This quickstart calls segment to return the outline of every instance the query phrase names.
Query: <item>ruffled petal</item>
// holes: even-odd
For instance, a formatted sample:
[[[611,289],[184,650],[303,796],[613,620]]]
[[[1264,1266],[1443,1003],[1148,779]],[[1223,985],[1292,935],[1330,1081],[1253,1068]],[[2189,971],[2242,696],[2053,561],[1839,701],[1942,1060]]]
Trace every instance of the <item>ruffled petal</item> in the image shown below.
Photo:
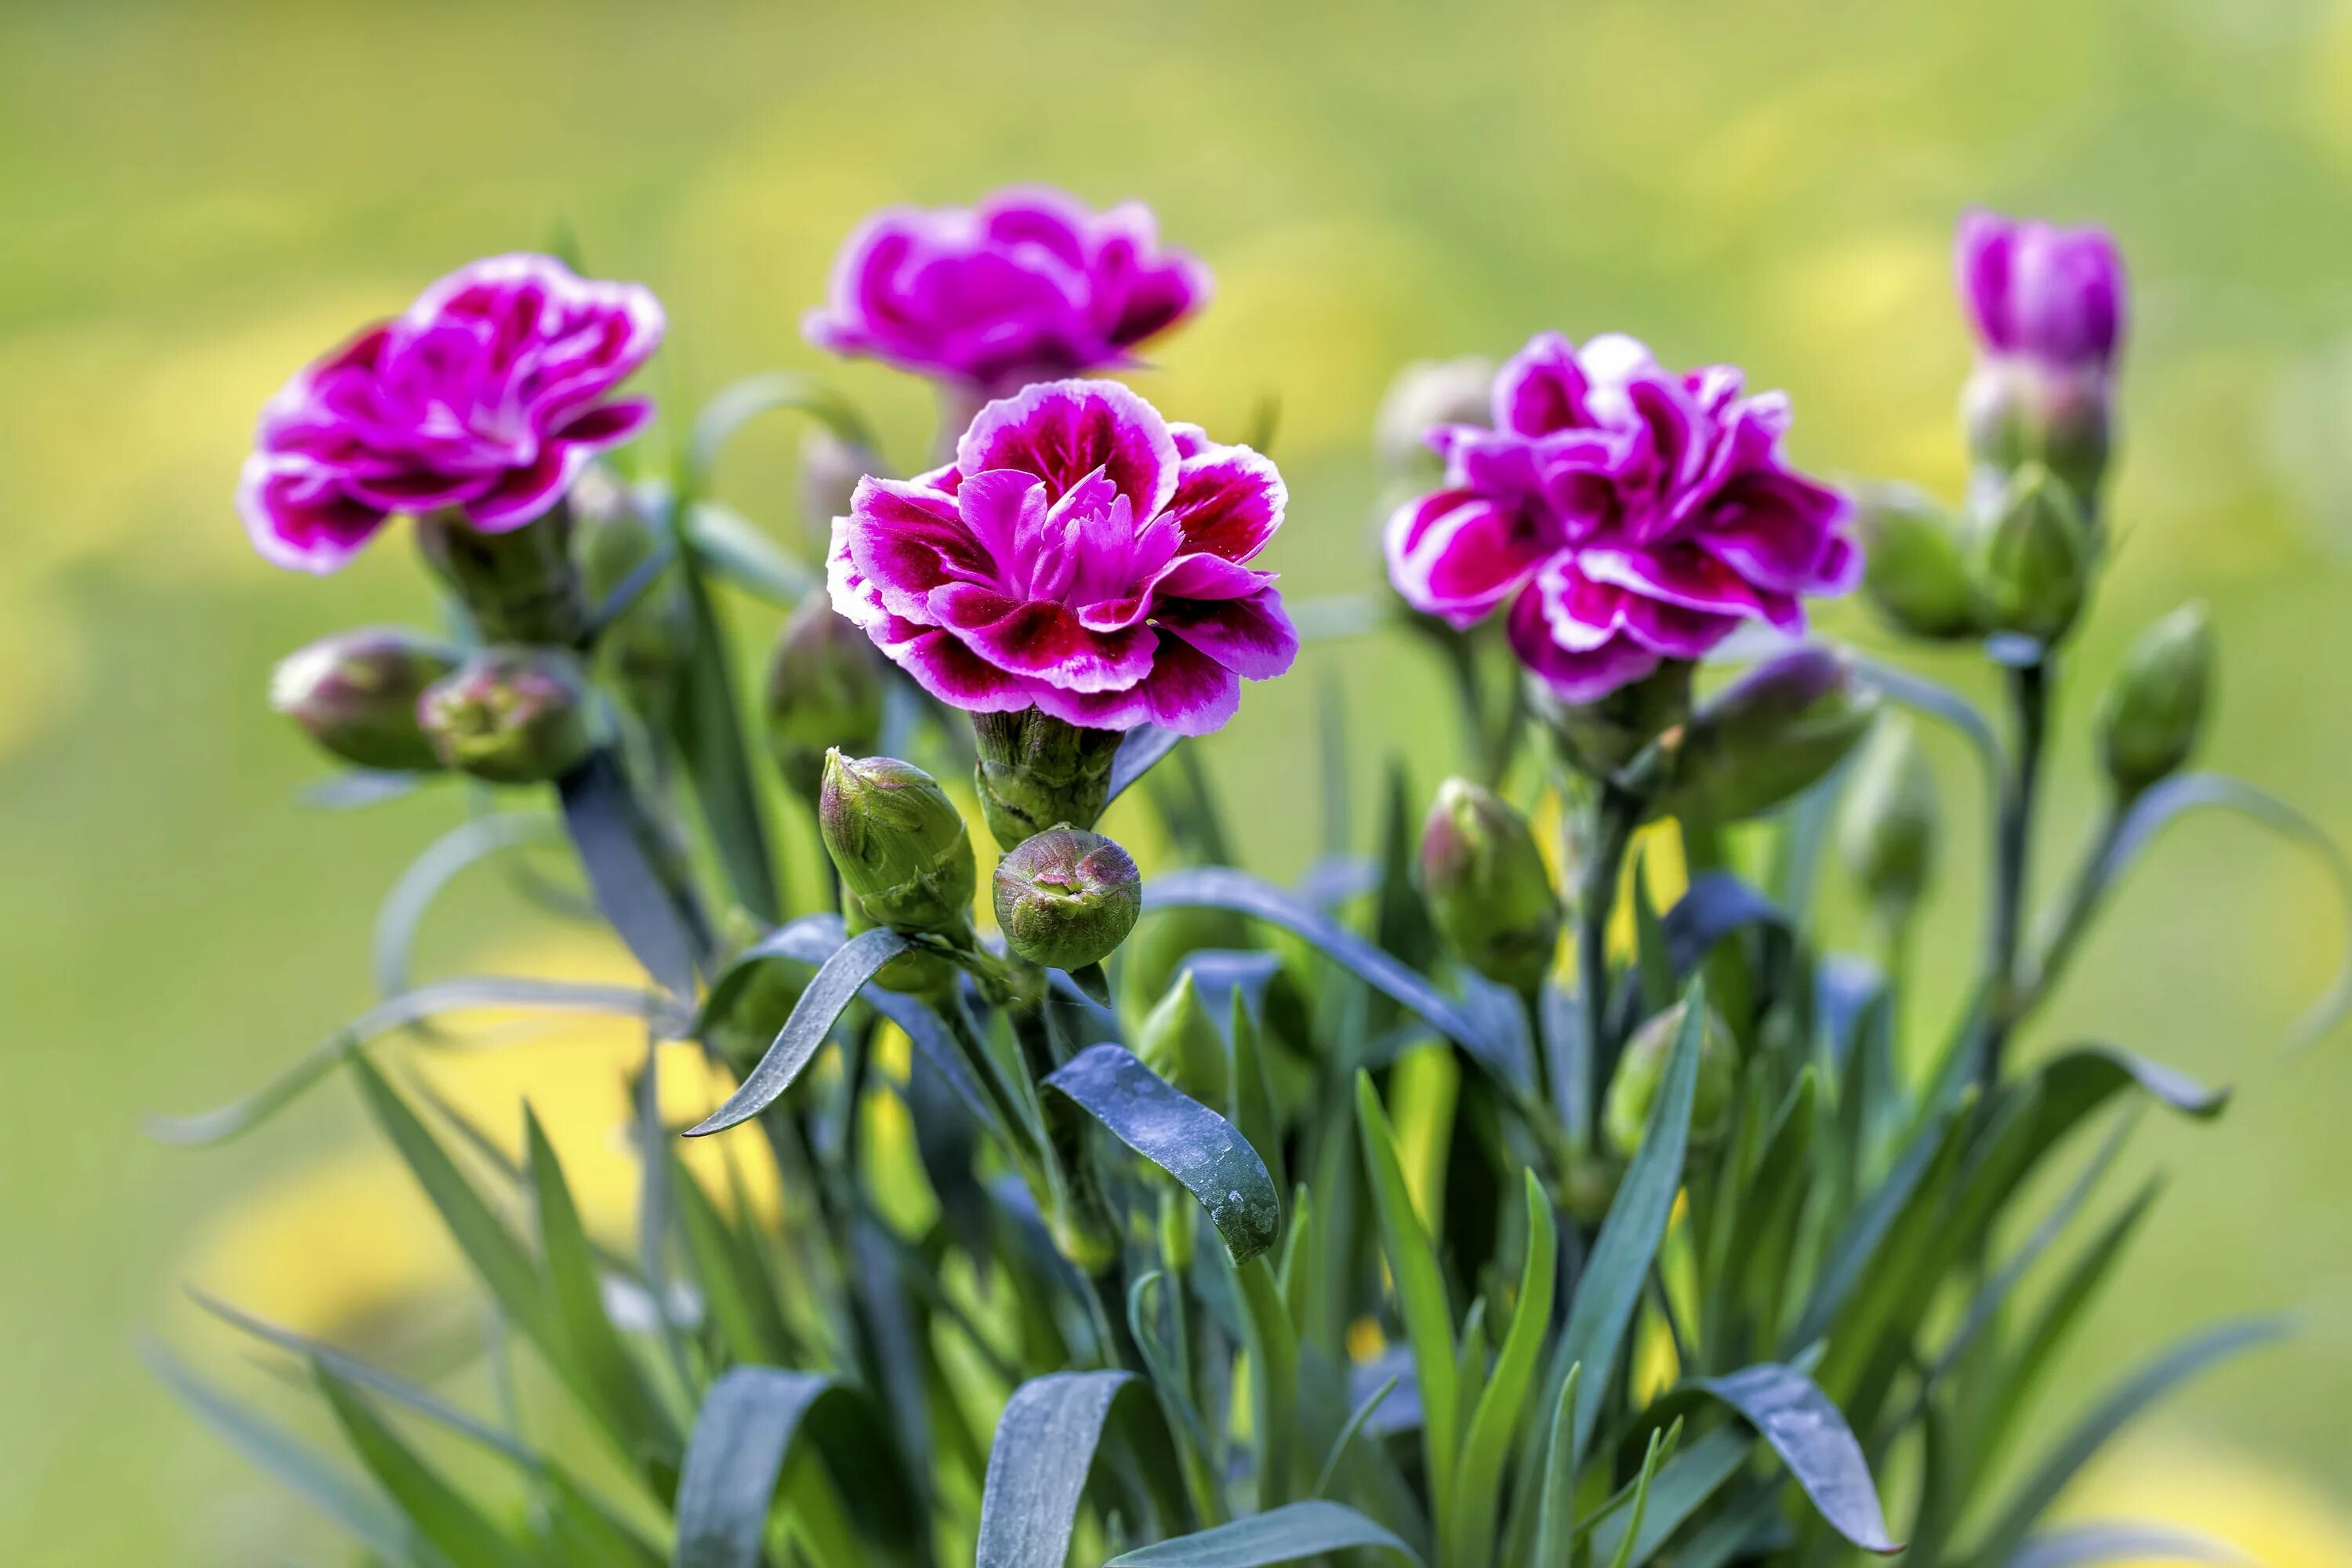
[[[1796,632],[1804,626],[1801,607],[1793,595],[1759,588],[1727,565],[1692,544],[1671,544],[1654,550],[1589,546],[1579,551],[1579,567],[1591,577],[1692,609],[1761,619],[1783,631]]]
[[[463,509],[469,524],[486,532],[502,532],[519,529],[541,515],[561,500],[594,457],[592,449],[562,441],[550,442],[532,465],[504,471],[492,487],[466,503]]]
[[[1401,508],[1391,517],[1384,540],[1391,581],[1410,605],[1424,613],[1441,616],[1464,627],[1499,606],[1559,545],[1559,536],[1547,516],[1531,508],[1454,489],[1440,491]]]
[[[1164,420],[1144,399],[1117,383],[1073,380],[1042,383],[983,406],[957,445],[957,468],[967,476],[992,468],[1018,468],[1044,479],[1052,500],[1099,468],[1126,496],[1139,517],[1154,518],[1168,507],[1178,483],[1180,461]]]
[[[1625,635],[1613,636],[1592,648],[1578,650],[1560,647],[1549,637],[1538,595],[1531,589],[1516,600],[1507,619],[1507,638],[1520,663],[1546,683],[1560,700],[1576,706],[1597,701],[1627,684],[1648,677],[1663,663],[1662,656]]]
[[[1172,519],[1184,535],[1183,550],[1208,552],[1235,562],[1245,562],[1259,552],[1281,525],[1286,506],[1286,487],[1274,463],[1246,446],[1205,446],[1181,458],[1176,487],[1165,515]]]
[[[1583,404],[1588,383],[1568,338],[1558,332],[1543,332],[1534,338],[1502,367],[1493,386],[1493,419],[1496,429],[1526,437],[1538,437],[1588,423]]]
[[[1815,592],[1834,531],[1847,510],[1841,494],[1791,473],[1748,473],[1729,481],[1706,510],[1695,539],[1706,551],[1758,587],[1782,593]]]
[[[252,542],[263,557],[280,566],[324,575],[346,565],[387,521],[386,512],[349,498],[333,477],[302,458],[256,454],[245,460],[236,502]]]
[[[1278,592],[1269,586],[1246,598],[1209,601],[1175,598],[1161,599],[1153,615],[1154,623],[1246,679],[1270,679],[1286,673],[1296,659],[1299,646],[1297,635],[1283,608]]]
[[[1143,625],[1105,634],[1087,630],[1066,605],[1043,600],[1013,600],[972,584],[949,584],[932,593],[929,605],[936,619],[981,658],[1003,670],[1040,679],[1055,687],[1081,692],[1126,689],[1150,673],[1157,638]]]

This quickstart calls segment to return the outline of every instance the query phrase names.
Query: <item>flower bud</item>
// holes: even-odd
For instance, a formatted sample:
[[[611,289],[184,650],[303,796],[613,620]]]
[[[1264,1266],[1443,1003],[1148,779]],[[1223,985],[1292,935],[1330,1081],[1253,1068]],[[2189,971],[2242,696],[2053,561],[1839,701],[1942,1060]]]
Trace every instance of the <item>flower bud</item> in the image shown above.
[[[906,763],[886,757],[850,759],[836,750],[826,755],[818,805],[821,835],[846,890],[874,921],[901,931],[935,933],[960,946],[971,946],[971,907],[976,888],[976,867],[963,817],[929,774]]]
[[[1419,856],[1420,879],[1437,929],[1460,961],[1488,978],[1525,994],[1538,986],[1550,965],[1563,922],[1559,900],[1528,826],[1521,816],[1496,795],[1466,780],[1452,777],[1443,784],[1424,824]]]
[[[1963,417],[1972,452],[1980,465],[2002,476],[2036,458],[2064,479],[2088,512],[2092,512],[2109,451],[2114,367],[2123,335],[2128,292],[2121,256],[2111,237],[2096,227],[2069,228],[1979,211],[1964,216],[1957,237],[1956,263],[1960,291],[1980,346],[1981,360],[1963,398]]]
[[[1491,391],[1496,368],[1491,361],[1475,356],[1407,363],[1394,377],[1383,397],[1375,417],[1375,448],[1384,469],[1394,472],[1418,467],[1436,468],[1436,457],[1426,445],[1426,436],[1436,426],[1452,424],[1487,426],[1491,418]]]
[[[1892,714],[1883,719],[1863,750],[1842,805],[1839,829],[1840,847],[1849,868],[1876,907],[1898,921],[1917,902],[1932,867],[1937,813],[1934,778],[1907,720]]]
[[[653,584],[597,635],[595,653],[599,668],[625,696],[632,708],[657,727],[665,725],[675,708],[692,644],[691,614],[683,591],[673,578]],[[607,468],[593,464],[576,480],[568,500],[574,529],[573,552],[589,601],[601,606],[662,548],[659,533],[627,486]]]
[[[993,874],[993,906],[1010,950],[1034,963],[1070,972],[1103,962],[1132,931],[1141,910],[1141,878],[1132,859],[1118,843],[1097,834],[1064,826],[1030,837],[1003,856]]]
[[[584,580],[572,554],[572,517],[568,502],[558,504],[520,527],[498,532],[478,531],[453,508],[419,515],[414,532],[425,559],[463,604],[485,643],[573,647],[584,640],[592,619]]]
[[[1908,635],[1933,639],[1965,638],[1979,633],[1979,611],[1956,527],[1928,499],[1907,487],[1890,485],[1867,488],[1857,496],[1858,530],[1865,555],[1864,591],[1889,622]]]
[[[786,781],[805,798],[815,800],[821,786],[826,752],[836,747],[858,755],[878,744],[884,719],[884,687],[874,647],[863,631],[835,612],[823,594],[806,599],[785,623],[770,658],[764,705],[770,748]]]
[[[2204,605],[2191,601],[2147,629],[2133,645],[2103,700],[2097,722],[2103,764],[2118,793],[2127,800],[2181,767],[2193,749],[2203,723],[2213,665],[2213,636]]]
[[[1615,773],[1653,741],[1689,715],[1693,663],[1669,658],[1650,676],[1622,687],[1592,704],[1564,704],[1544,681],[1530,677],[1526,688],[1531,709],[1556,742],[1564,761],[1591,778],[1606,778]]]
[[[1603,1107],[1602,1131],[1610,1146],[1622,1157],[1630,1159],[1642,1145],[1646,1125],[1688,1003],[1678,1003],[1646,1021],[1626,1044],[1615,1069]],[[1690,1128],[1690,1142],[1695,1147],[1709,1143],[1721,1134],[1731,1107],[1737,1068],[1735,1047],[1720,1019],[1709,1008],[1703,1024]]]
[[[584,679],[575,658],[558,649],[504,647],[477,651],[458,670],[430,686],[417,700],[417,719],[444,765],[495,784],[521,784],[551,781],[571,771],[587,757],[592,747]]]
[[[385,771],[435,771],[442,765],[417,721],[417,702],[425,689],[457,668],[458,650],[404,627],[369,627],[334,635],[311,643],[281,660],[273,673],[269,693],[271,708],[295,720],[325,751],[357,766]]]
[[[1120,731],[1079,728],[1034,708],[1015,711],[972,714],[978,753],[974,782],[985,820],[1001,847],[1008,851],[1033,836],[1062,824],[1090,830],[1106,805],[1112,763],[1123,737]]]
[[[832,520],[850,513],[852,497],[860,479],[888,471],[878,455],[861,444],[845,439],[830,429],[818,425],[806,430],[801,443],[798,490],[803,519],[814,540],[829,541]]]
[[[2079,498],[2097,496],[2112,448],[2112,380],[2105,370],[2070,370],[2024,359],[1995,358],[1980,362],[1963,388],[1961,409],[1963,429],[1971,457],[1980,471],[2005,478],[2031,461],[2038,461],[2063,479]]]
[[[1838,653],[1818,645],[1804,645],[1761,662],[1700,704],[1675,744],[1669,785],[1656,807],[1673,816],[1727,823],[1760,814],[1795,795],[1828,773],[1861,738],[1879,709],[1879,698],[1856,679],[1851,664]]]
[[[1226,1104],[1230,1077],[1225,1039],[1200,994],[1191,971],[1181,973],[1136,1030],[1136,1055],[1157,1074],[1192,1098],[1213,1108]]]
[[[1973,555],[1974,574],[1990,627],[2049,644],[2057,641],[2072,626],[2084,600],[2091,561],[2089,532],[2078,501],[2067,485],[2039,462],[2028,462],[2011,477],[1988,521],[1980,525]]]

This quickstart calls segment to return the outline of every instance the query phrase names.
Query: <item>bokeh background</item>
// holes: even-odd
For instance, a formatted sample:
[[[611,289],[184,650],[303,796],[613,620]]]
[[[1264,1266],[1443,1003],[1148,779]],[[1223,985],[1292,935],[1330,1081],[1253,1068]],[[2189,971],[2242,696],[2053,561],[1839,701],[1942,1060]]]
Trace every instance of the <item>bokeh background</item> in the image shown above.
[[[2352,830],[2352,7],[2313,0],[1991,0],[1934,7],[1864,0],[1301,5],[140,5],[101,0],[14,0],[0,11],[0,1559],[21,1565],[340,1561],[324,1528],[171,1405],[133,1353],[152,1334],[269,1394],[178,1295],[191,1279],[304,1327],[368,1343],[457,1281],[456,1265],[339,1085],[234,1147],[187,1152],[144,1141],[141,1110],[197,1109],[250,1086],[369,998],[366,931],[383,888],[455,812],[435,796],[334,816],[296,803],[320,766],[261,701],[271,661],[326,628],[430,616],[425,583],[396,539],[333,580],[297,580],[249,553],[228,502],[255,410],[294,366],[458,262],[571,230],[592,269],[652,283],[674,321],[653,387],[681,404],[751,370],[820,364],[796,330],[844,231],[878,203],[956,201],[1017,177],[1055,180],[1098,202],[1141,195],[1216,269],[1219,299],[1144,380],[1168,411],[1236,435],[1273,395],[1295,508],[1274,557],[1299,595],[1376,586],[1369,427],[1383,384],[1412,358],[1508,351],[1536,328],[1635,331],[1673,363],[1728,359],[1795,396],[1799,453],[1822,469],[1958,487],[1953,405],[1968,349],[1948,286],[1948,231],[1971,202],[2113,226],[2135,276],[2118,557],[2071,663],[2045,883],[2096,804],[2082,721],[2129,633],[2192,594],[2212,604],[2224,659],[2210,756]],[[2196,1384],[2087,1479],[2068,1506],[2199,1523],[2282,1565],[2352,1563],[2352,1029],[2287,1062],[2278,1044],[2347,938],[2324,875],[2253,830],[2216,818],[2170,835],[2101,930],[2033,1047],[2095,1031],[2241,1091],[2218,1127],[2147,1126],[2136,1163],[2169,1172],[2169,1191],[2038,1418],[2044,1436],[2158,1342],[2209,1314],[2285,1307],[2300,1333]],[[1208,748],[1261,869],[1293,874],[1309,850],[1315,692],[1329,680],[1349,693],[1364,817],[1386,752],[1432,788],[1456,744],[1436,672],[1393,635],[1320,646]],[[1922,963],[1947,999],[1976,948],[1979,800],[1963,756],[1939,740],[1953,848]],[[491,880],[454,903],[427,962],[594,969],[611,955],[533,933]],[[484,1106],[572,1094],[591,1128],[618,1080],[614,1042],[580,1038],[451,1089]],[[782,424],[745,437],[723,489],[784,534],[796,443]],[[873,368],[825,366],[911,458],[928,431],[923,389]],[[1989,696],[1966,658],[1926,667]],[[746,640],[765,638],[773,613],[738,605]],[[1874,637],[1859,610],[1837,610],[1832,631]]]

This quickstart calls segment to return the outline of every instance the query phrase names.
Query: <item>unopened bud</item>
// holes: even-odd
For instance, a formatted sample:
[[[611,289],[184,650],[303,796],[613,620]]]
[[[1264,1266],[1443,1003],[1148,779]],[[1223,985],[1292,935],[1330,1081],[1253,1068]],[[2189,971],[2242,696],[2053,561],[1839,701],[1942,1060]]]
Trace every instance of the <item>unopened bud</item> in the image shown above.
[[[2129,799],[2179,768],[2191,753],[2202,727],[2213,668],[2213,636],[2205,605],[2191,601],[2147,629],[2133,645],[2103,700],[2097,721],[2103,764],[2119,794]]]
[[[1000,847],[1010,850],[1032,836],[1061,824],[1091,830],[1107,803],[1112,762],[1123,738],[1122,732],[1077,727],[1034,708],[1013,712],[972,714],[978,754],[974,783],[984,817]]]
[[[963,817],[931,776],[908,763],[887,757],[851,759],[835,751],[826,755],[817,811],[824,842],[847,891],[874,921],[906,933],[927,932],[940,935],[958,946],[971,946],[971,908],[976,887],[976,867]]]
[[[1991,628],[2015,633],[2044,644],[2054,643],[2070,629],[2083,605],[2091,563],[2091,539],[2080,505],[2069,486],[2040,462],[2029,462],[2011,476],[1979,533],[1972,565]]]
[[[2015,357],[1993,357],[1980,362],[1964,387],[1961,408],[1963,426],[1971,456],[1980,470],[2005,477],[2029,462],[2039,461],[2064,479],[2079,498],[2096,497],[2112,449],[2112,377],[2105,368],[2067,368]]]
[[[1487,426],[1491,417],[1491,391],[1496,368],[1490,360],[1474,357],[1410,363],[1398,373],[1383,396],[1375,417],[1375,447],[1383,468],[1392,472],[1416,467],[1434,467],[1437,458],[1425,443],[1432,429],[1448,424]]]
[[[1864,592],[1891,623],[1908,635],[1933,639],[1965,638],[1980,632],[1979,610],[1956,527],[1928,498],[1907,487],[1889,485],[1865,489],[1857,497],[1858,529],[1865,554]]]
[[[1192,1098],[1214,1108],[1226,1104],[1230,1077],[1225,1039],[1202,997],[1190,970],[1181,974],[1143,1021],[1136,1034],[1136,1054],[1151,1070]]]
[[[1678,1003],[1645,1022],[1626,1044],[1615,1069],[1603,1107],[1602,1131],[1610,1145],[1622,1157],[1630,1159],[1641,1146],[1649,1117],[1689,1003]],[[1690,1126],[1691,1144],[1703,1146],[1719,1136],[1729,1113],[1737,1070],[1736,1049],[1720,1019],[1709,1008],[1703,1021]]]
[[[521,784],[551,781],[570,772],[587,757],[592,746],[584,679],[575,658],[558,649],[507,647],[484,649],[424,692],[417,703],[417,718],[444,765],[495,784]]]
[[[657,728],[665,726],[675,709],[693,641],[691,613],[683,591],[674,579],[663,579],[649,585],[597,633],[595,653],[600,669],[625,697],[632,708]],[[573,521],[573,549],[589,602],[602,607],[655,557],[663,545],[657,529],[627,485],[607,468],[592,464],[575,481],[567,503]]]
[[[1454,777],[1443,783],[1423,826],[1419,857],[1420,879],[1436,928],[1461,962],[1490,979],[1523,993],[1535,990],[1550,966],[1563,921],[1559,900],[1526,819],[1499,796],[1467,780]]]
[[[861,479],[888,471],[879,456],[863,444],[847,440],[828,428],[818,425],[806,430],[801,443],[798,492],[804,522],[816,537],[829,536],[832,520],[849,514],[853,494]]]
[[[1916,905],[1931,872],[1937,819],[1937,802],[1933,774],[1906,720],[1892,715],[1883,718],[1860,755],[1842,806],[1839,827],[1840,847],[1849,869],[1877,907],[1898,920]]]
[[[1103,962],[1134,929],[1141,906],[1141,878],[1132,859],[1119,844],[1097,834],[1064,826],[1032,837],[1003,855],[993,874],[993,905],[1010,950],[1031,962],[1050,968],[1073,972]]]
[[[820,790],[827,751],[837,747],[854,755],[872,750],[879,742],[884,714],[884,687],[876,652],[866,634],[833,610],[824,595],[814,595],[786,621],[770,658],[765,696],[766,728],[771,750],[787,783],[804,797],[814,801]]]
[[[1828,647],[1807,644],[1769,658],[1700,703],[1675,747],[1669,787],[1658,807],[1678,817],[1725,823],[1753,816],[1784,802],[1822,777],[1845,756],[1869,726],[1880,705],[1876,694],[1860,685],[1848,660]]]
[[[417,702],[425,689],[457,668],[458,650],[421,634],[397,627],[370,627],[341,633],[317,640],[282,659],[273,673],[269,693],[271,708],[293,719],[325,750],[355,766],[385,771],[428,771],[443,765],[417,721]]]

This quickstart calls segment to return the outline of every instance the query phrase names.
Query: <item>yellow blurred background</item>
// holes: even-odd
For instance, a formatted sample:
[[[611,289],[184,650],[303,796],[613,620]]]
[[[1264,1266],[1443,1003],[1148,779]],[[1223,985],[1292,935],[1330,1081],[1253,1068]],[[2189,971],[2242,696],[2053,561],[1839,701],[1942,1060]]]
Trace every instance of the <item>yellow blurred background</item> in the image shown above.
[[[2313,0],[2106,0],[2103,3],[1668,0],[1507,5],[186,5],[16,0],[0,11],[0,1562],[37,1566],[341,1560],[326,1530],[173,1406],[132,1355],[151,1331],[271,1395],[178,1295],[185,1280],[360,1344],[401,1331],[387,1307],[456,1296],[453,1260],[339,1085],[243,1143],[194,1153],[146,1142],[139,1113],[206,1106],[250,1086],[369,999],[367,929],[383,888],[453,815],[438,796],[335,816],[295,804],[320,766],[261,702],[272,660],[328,628],[431,616],[425,583],[396,540],[330,581],[295,579],[250,554],[228,502],[256,409],[297,364],[463,260],[573,233],[591,270],[651,283],[673,321],[649,387],[681,406],[749,371],[819,368],[875,414],[902,460],[926,439],[924,389],[887,371],[825,364],[798,336],[840,236],[882,202],[953,203],[1013,179],[1049,179],[1099,203],[1139,195],[1216,270],[1218,298],[1140,382],[1168,413],[1236,437],[1271,395],[1294,510],[1271,558],[1300,597],[1374,587],[1370,417],[1390,374],[1416,357],[1508,352],[1535,329],[1634,331],[1673,363],[1730,360],[1795,396],[1799,455],[1821,469],[1957,487],[1953,400],[1968,359],[1946,259],[1953,218],[1973,202],[2113,226],[2134,270],[2117,558],[2072,662],[2042,879],[2053,881],[2096,803],[2083,729],[2098,681],[2133,630],[2192,594],[2212,603],[2224,661],[2209,754],[2352,835],[2352,6]],[[2347,938],[2323,876],[2252,830],[2216,819],[2171,835],[2136,879],[2029,1050],[2095,1033],[2242,1091],[2218,1127],[2147,1126],[2135,1163],[2170,1173],[2167,1196],[2037,1416],[2042,1437],[2161,1342],[2210,1315],[2284,1307],[2297,1336],[2197,1384],[2086,1479],[2068,1510],[2196,1523],[2284,1568],[2352,1563],[2352,1029],[2289,1063],[2278,1044]],[[1291,876],[1310,852],[1315,693],[1335,680],[1350,696],[1361,843],[1381,757],[1402,750],[1426,792],[1456,744],[1437,672],[1401,640],[1320,645],[1206,749],[1258,870]],[[588,1166],[615,1110],[627,1043],[589,1031],[459,1070],[443,1087],[503,1131],[520,1091],[553,1107]],[[1919,1021],[1948,1003],[1976,948],[1981,805],[1963,755],[1937,740],[1951,826]],[[611,953],[545,943],[493,877],[450,903],[425,963],[594,972]],[[793,437],[782,426],[748,434],[723,477],[729,499],[788,538]],[[1987,697],[1966,659],[1914,660]],[[612,1144],[599,1175],[625,1205],[627,1164]],[[735,604],[747,641],[766,637],[774,614]],[[1830,630],[1875,637],[1858,610],[1837,609]]]

